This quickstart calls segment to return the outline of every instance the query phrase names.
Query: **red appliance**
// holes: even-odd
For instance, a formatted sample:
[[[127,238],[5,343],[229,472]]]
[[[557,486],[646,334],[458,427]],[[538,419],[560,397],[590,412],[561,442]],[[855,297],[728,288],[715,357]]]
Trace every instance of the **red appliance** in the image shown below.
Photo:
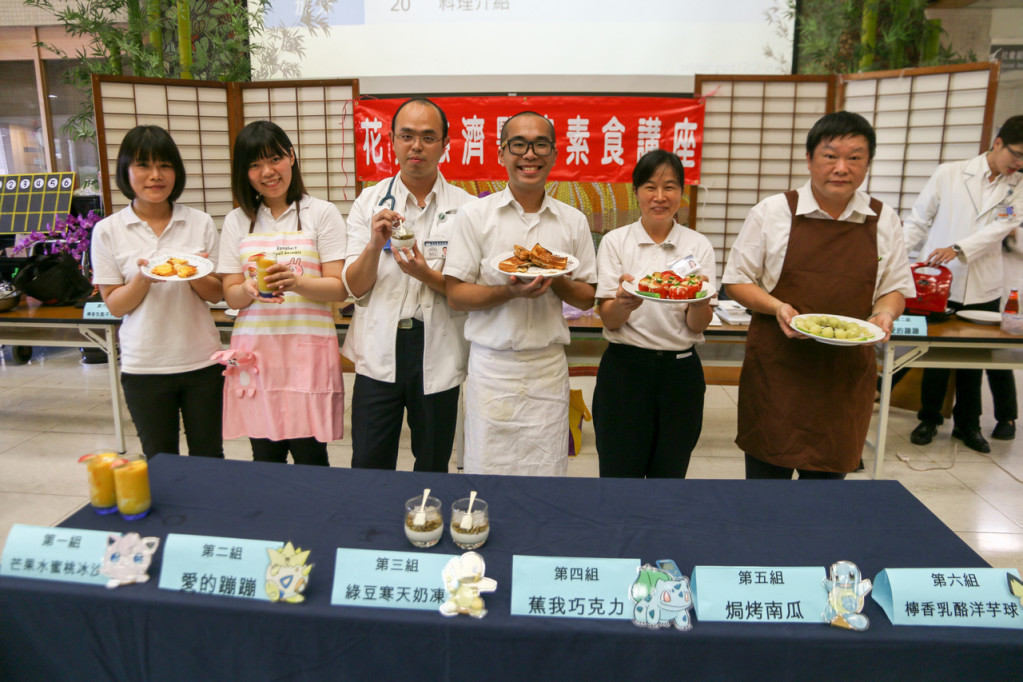
[[[951,283],[953,278],[951,271],[943,266],[934,266],[923,263],[915,263],[911,268],[917,293],[917,297],[906,300],[906,313],[922,315],[939,312],[944,313],[947,307]]]

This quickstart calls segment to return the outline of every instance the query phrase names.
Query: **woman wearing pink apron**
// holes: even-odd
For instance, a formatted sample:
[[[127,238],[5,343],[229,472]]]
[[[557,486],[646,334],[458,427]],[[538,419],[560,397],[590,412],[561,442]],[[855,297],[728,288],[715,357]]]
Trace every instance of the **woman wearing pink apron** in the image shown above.
[[[330,303],[347,297],[341,279],[346,238],[343,218],[335,205],[306,195],[294,149],[285,132],[269,121],[258,121],[245,126],[235,141],[232,168],[232,190],[239,207],[226,216],[222,231],[218,272],[223,275],[225,301],[239,312],[232,335],[231,348],[215,355],[225,365],[224,438],[250,437],[255,461],[286,462],[289,450],[295,463],[328,465],[326,444],[343,436],[343,387],[338,343]],[[257,285],[256,274],[262,261],[265,285],[263,294]]]

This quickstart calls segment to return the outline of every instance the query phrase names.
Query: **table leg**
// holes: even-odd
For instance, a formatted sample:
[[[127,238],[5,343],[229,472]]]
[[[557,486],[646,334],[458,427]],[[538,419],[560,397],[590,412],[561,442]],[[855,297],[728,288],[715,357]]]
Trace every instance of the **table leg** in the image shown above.
[[[891,398],[894,357],[894,344],[885,342],[884,346],[881,379],[880,400],[878,418],[878,430],[876,442],[873,478],[880,479],[884,477],[883,468],[889,413]]]
[[[456,465],[458,471],[462,471],[464,467],[464,403],[465,387],[464,382],[459,393],[459,400],[454,441],[456,456]]]
[[[115,434],[118,440],[120,453],[126,453],[126,443],[122,419],[122,402],[118,374],[119,364],[117,356],[116,339],[116,329],[112,324],[105,327],[104,339],[107,356]]]

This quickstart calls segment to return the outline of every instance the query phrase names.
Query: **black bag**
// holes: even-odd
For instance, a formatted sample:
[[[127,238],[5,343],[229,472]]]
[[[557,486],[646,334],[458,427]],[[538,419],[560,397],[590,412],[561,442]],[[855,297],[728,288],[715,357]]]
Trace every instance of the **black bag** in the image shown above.
[[[15,288],[27,295],[37,299],[45,305],[63,306],[72,305],[88,297],[92,292],[92,286],[81,270],[77,262],[71,254],[64,253],[31,256],[14,277],[13,283]]]

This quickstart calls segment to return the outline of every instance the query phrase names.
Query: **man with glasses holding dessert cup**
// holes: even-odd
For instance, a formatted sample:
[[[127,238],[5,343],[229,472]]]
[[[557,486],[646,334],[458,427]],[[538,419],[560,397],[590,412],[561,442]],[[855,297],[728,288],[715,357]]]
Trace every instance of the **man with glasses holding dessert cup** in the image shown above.
[[[345,286],[356,299],[355,313],[341,352],[355,364],[356,374],[352,402],[352,468],[395,469],[403,416],[407,412],[416,471],[447,472],[456,428],[460,384],[465,379],[468,348],[463,332],[466,315],[451,309],[445,300],[446,284],[442,272],[449,235],[459,208],[475,198],[445,181],[437,166],[449,141],[447,119],[440,107],[426,98],[412,98],[401,105],[392,119],[390,137],[400,173],[364,190],[356,200],[348,217],[348,244],[344,272]]]

